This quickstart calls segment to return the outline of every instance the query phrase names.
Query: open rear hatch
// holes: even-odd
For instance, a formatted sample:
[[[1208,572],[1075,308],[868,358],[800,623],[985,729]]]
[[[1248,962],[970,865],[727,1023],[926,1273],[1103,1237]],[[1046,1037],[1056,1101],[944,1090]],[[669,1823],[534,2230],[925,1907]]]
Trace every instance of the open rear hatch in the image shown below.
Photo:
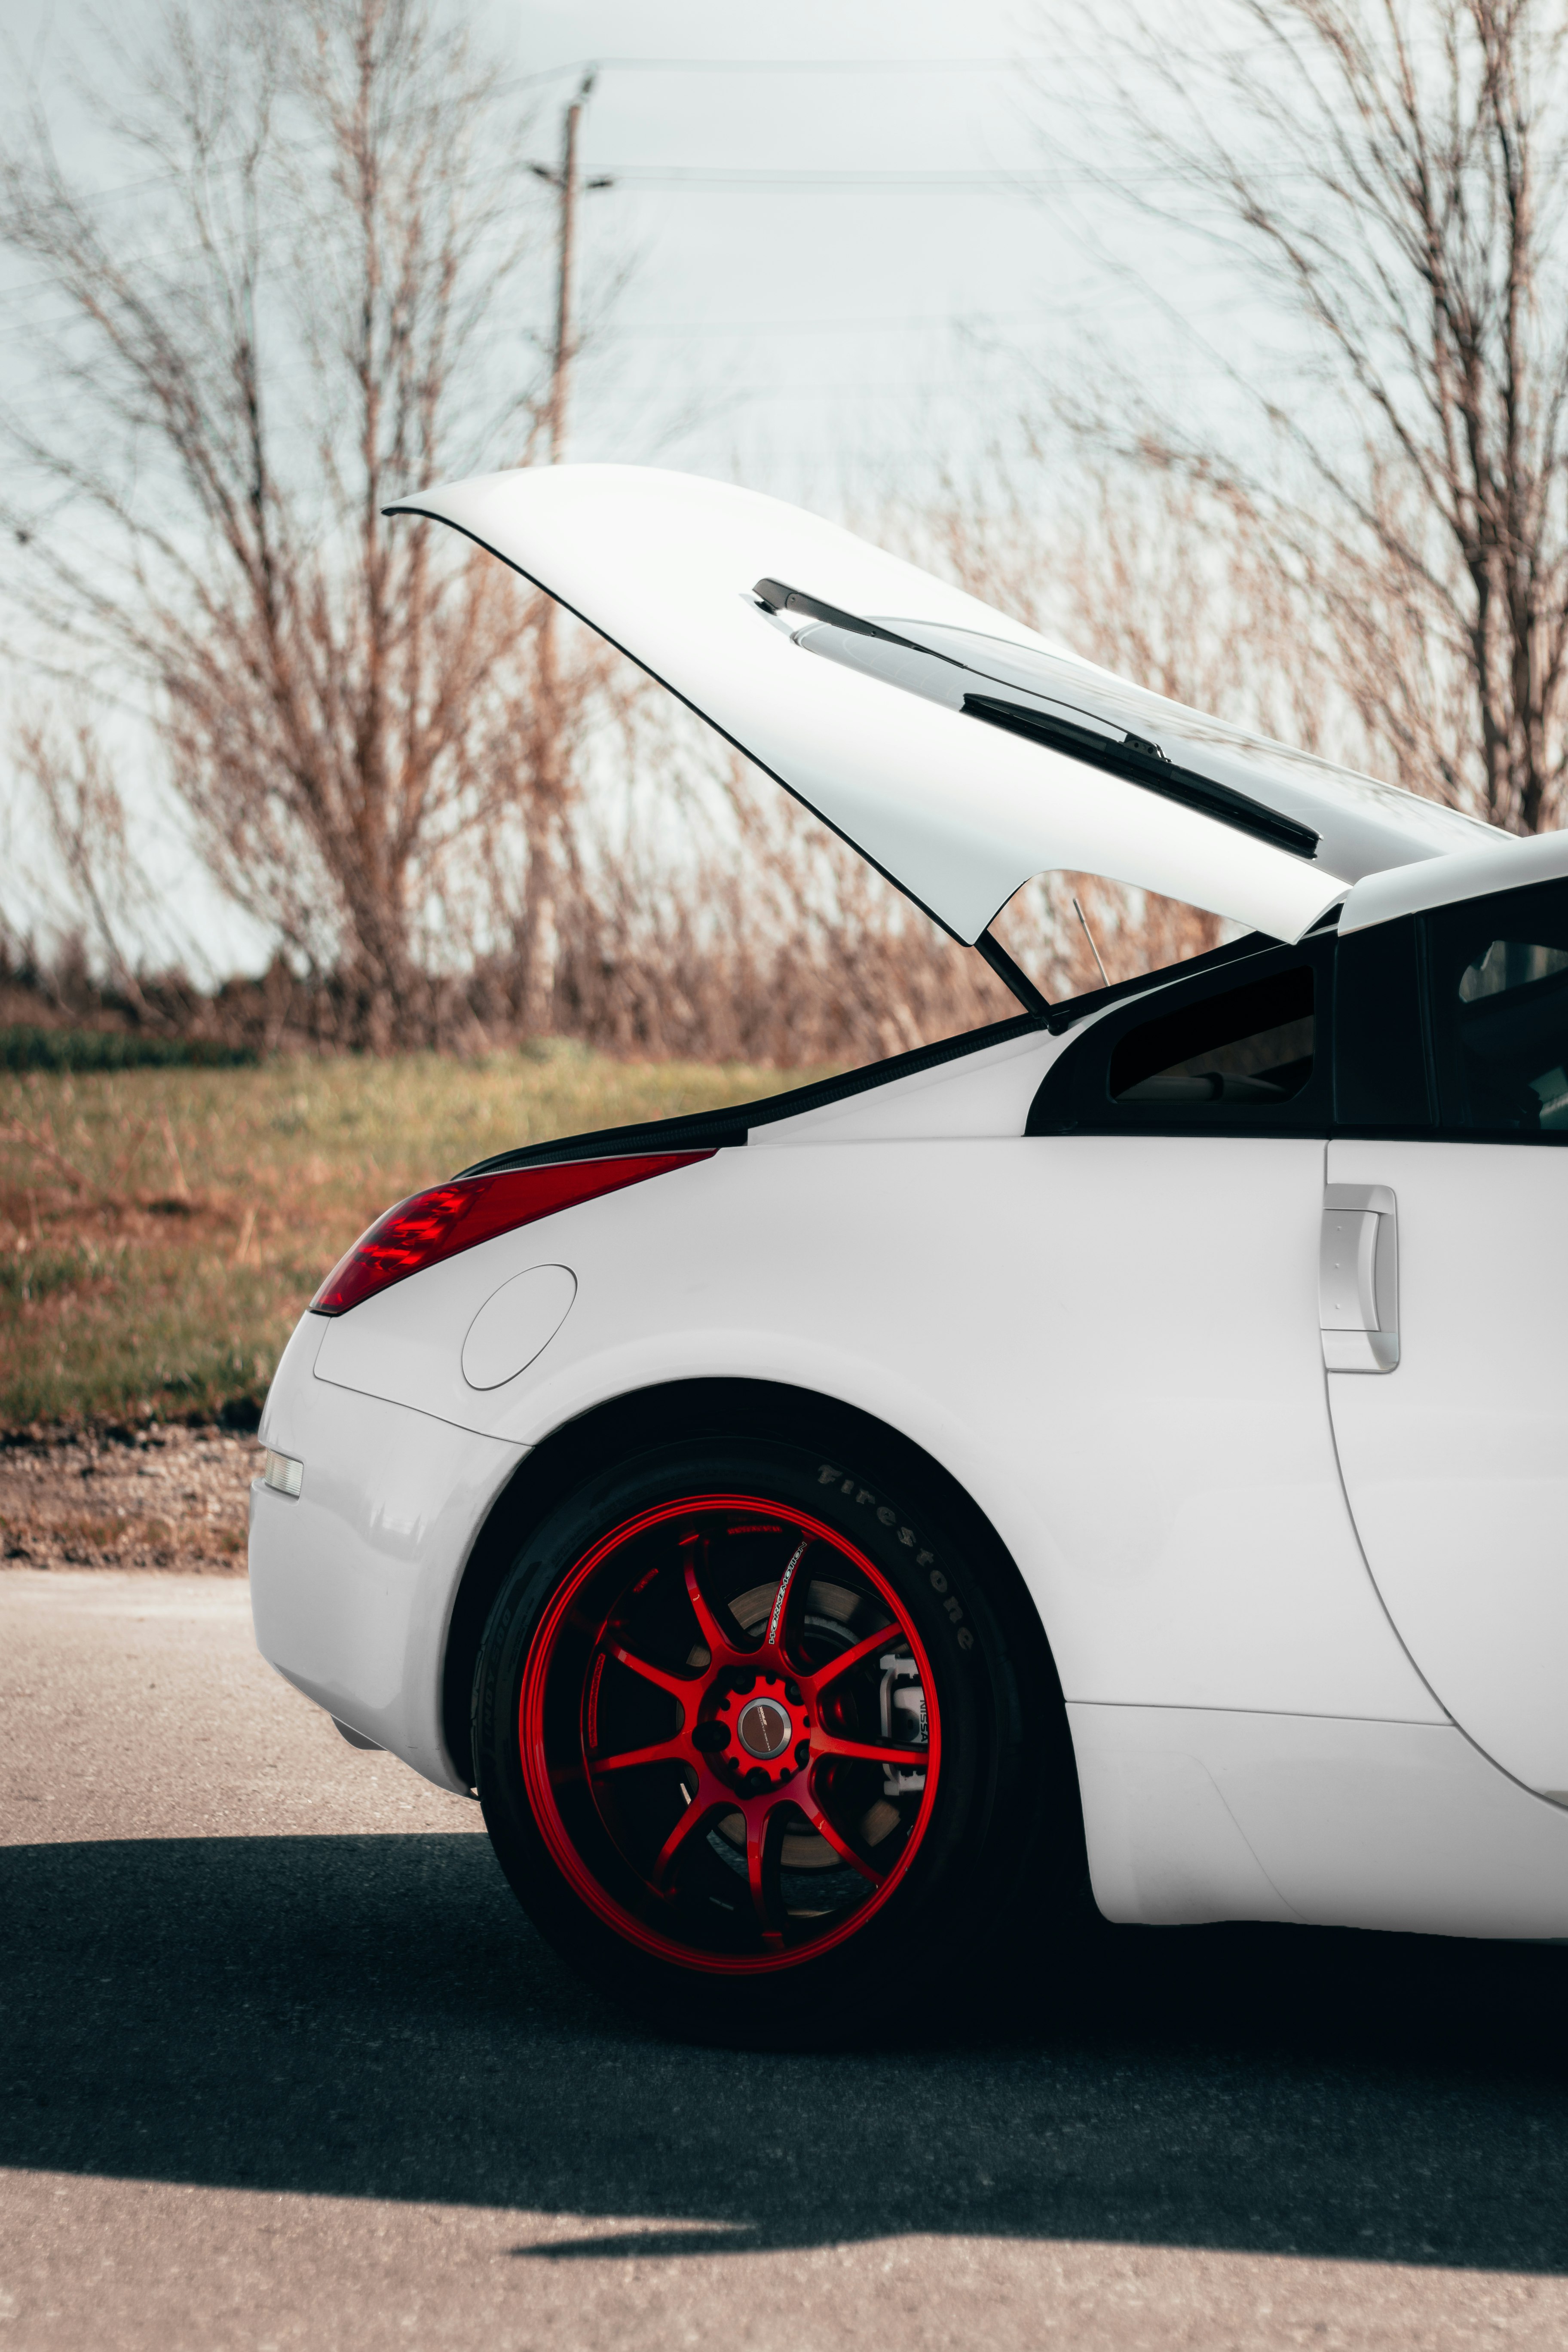
[[[984,945],[991,919],[1023,884],[1049,868],[1086,871],[1188,902],[1284,940],[1298,940],[1363,876],[1466,847],[1507,846],[1508,836],[1409,793],[1237,730],[1136,688],[930,574],[797,508],[727,484],[649,467],[587,465],[492,474],[406,498],[386,511],[443,520],[499,556],[628,655],[819,816],[957,939]]]

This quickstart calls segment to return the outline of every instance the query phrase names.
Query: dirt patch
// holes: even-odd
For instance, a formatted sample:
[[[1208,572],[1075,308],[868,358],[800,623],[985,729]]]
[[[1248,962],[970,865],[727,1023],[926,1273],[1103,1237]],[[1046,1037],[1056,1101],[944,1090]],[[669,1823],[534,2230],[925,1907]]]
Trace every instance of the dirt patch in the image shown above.
[[[249,1482],[261,1465],[256,1440],[210,1428],[167,1425],[135,1431],[66,1432],[9,1438],[0,1444],[0,1564],[36,1569],[79,1567],[158,1569],[188,1573],[244,1574]]]

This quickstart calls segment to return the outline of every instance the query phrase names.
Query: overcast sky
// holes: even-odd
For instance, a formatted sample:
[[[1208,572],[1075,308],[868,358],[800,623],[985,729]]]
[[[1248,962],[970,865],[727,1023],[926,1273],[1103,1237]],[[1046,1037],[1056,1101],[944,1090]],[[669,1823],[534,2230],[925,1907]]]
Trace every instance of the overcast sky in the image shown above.
[[[616,184],[584,198],[582,294],[589,310],[619,266],[634,263],[601,348],[584,358],[572,454],[661,459],[835,502],[847,478],[896,464],[900,451],[972,440],[984,420],[991,345],[1037,340],[1041,310],[1065,276],[1028,177],[1048,167],[1019,59],[1039,50],[1042,18],[1026,0],[795,0],[785,8],[718,0],[575,0],[497,3],[481,19],[491,45],[515,67],[518,102],[533,105],[532,143],[542,161],[555,158],[563,109],[590,63],[599,70],[584,123],[583,172]],[[12,53],[46,90],[68,152],[74,111],[59,69],[91,19],[77,0],[0,0]],[[131,0],[112,10],[117,26],[156,21],[156,6]]]
[[[1084,173],[1049,139],[1047,95],[1073,83],[1062,9],[1040,0],[797,0],[786,7],[718,0],[489,0],[479,24],[531,111],[531,152],[553,161],[563,108],[590,65],[598,69],[583,125],[582,171],[615,184],[584,197],[581,296],[590,316],[618,270],[631,271],[580,372],[570,455],[651,461],[733,477],[832,512],[876,503],[890,482],[916,488],[935,460],[963,466],[1010,428],[1035,360],[1058,368],[1137,301],[1108,281],[1067,224]],[[91,173],[94,152],[62,81],[73,44],[93,55],[90,10],[77,0],[0,0],[11,56],[47,95],[68,159]],[[116,26],[155,25],[157,0],[115,0]],[[10,282],[0,292],[15,320],[31,298]]]
[[[584,172],[615,176],[616,187],[586,199],[584,289],[588,297],[620,255],[637,256],[601,369],[586,368],[574,443],[577,455],[654,455],[830,503],[849,479],[896,462],[900,451],[974,436],[976,387],[992,374],[981,354],[995,339],[1030,336],[1050,268],[1042,218],[1022,179],[1043,161],[1017,60],[1036,40],[1032,11],[1011,0],[858,0],[854,7],[805,0],[782,9],[707,0],[574,0],[496,11],[495,28],[530,71],[562,70],[541,86],[540,136],[547,138],[584,61],[601,67],[584,121]],[[699,419],[661,452],[649,447],[695,394]]]

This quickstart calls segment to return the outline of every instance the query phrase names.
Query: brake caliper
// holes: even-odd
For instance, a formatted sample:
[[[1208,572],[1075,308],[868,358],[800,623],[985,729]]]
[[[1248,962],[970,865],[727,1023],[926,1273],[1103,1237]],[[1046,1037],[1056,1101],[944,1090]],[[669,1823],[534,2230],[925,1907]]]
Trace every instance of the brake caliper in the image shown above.
[[[925,1747],[928,1740],[927,1708],[918,1664],[913,1658],[889,1652],[880,1657],[879,1723],[884,1742]],[[891,1798],[924,1790],[926,1779],[925,1769],[887,1767],[884,1773],[884,1793]]]

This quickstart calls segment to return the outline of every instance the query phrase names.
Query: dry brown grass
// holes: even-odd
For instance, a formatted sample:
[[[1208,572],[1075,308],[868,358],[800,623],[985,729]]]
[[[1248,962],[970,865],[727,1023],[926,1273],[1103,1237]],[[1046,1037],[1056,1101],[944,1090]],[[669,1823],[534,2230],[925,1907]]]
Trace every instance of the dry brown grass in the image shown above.
[[[254,1417],[289,1332],[326,1269],[389,1202],[492,1152],[563,1134],[742,1101],[775,1089],[778,1075],[755,1066],[620,1062],[570,1048],[464,1061],[422,1054],[377,1061],[281,1059],[253,1070],[169,1070],[0,1078],[0,1427],[104,1417]]]

